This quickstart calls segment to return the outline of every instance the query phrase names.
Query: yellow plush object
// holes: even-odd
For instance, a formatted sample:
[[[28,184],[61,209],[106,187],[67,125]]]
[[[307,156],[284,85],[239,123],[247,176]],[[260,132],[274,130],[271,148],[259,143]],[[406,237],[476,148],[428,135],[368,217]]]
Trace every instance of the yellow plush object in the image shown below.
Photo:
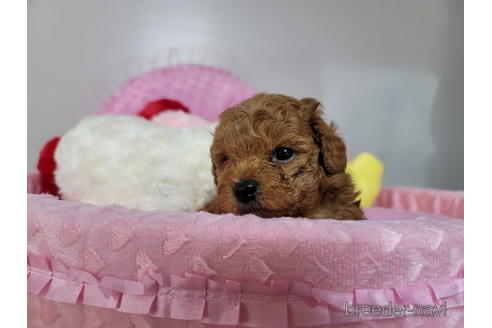
[[[384,169],[384,165],[377,157],[370,153],[361,153],[347,164],[347,172],[351,175],[356,190],[360,192],[361,207],[370,207],[376,199],[381,189]]]

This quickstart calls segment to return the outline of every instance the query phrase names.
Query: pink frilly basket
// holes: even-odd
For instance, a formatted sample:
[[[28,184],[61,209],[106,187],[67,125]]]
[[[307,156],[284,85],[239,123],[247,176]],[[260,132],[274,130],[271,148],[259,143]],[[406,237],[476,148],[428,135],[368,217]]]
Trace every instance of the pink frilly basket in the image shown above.
[[[98,206],[60,200],[53,196],[40,193],[39,175],[28,174],[28,327],[263,327],[274,328],[301,327],[463,327],[463,192],[397,187],[384,187],[374,208],[366,209],[367,221],[346,221],[279,218],[266,220],[254,216],[214,215],[206,213],[176,213],[137,211],[118,206]],[[100,108],[98,112],[134,114],[150,102],[162,98],[176,99],[186,105],[193,114],[212,120],[223,110],[254,94],[255,90],[226,71],[198,65],[183,65],[150,72],[129,80]]]

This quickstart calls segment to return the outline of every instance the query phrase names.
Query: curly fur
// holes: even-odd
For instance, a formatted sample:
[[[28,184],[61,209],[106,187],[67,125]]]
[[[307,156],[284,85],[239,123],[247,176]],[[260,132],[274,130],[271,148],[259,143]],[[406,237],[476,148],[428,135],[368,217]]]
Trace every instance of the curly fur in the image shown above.
[[[217,196],[203,208],[209,212],[218,214],[227,213],[241,214],[252,213],[265,218],[285,216],[315,218],[354,219],[364,219],[363,213],[356,199],[358,195],[354,190],[350,176],[345,171],[347,161],[345,144],[338,134],[334,123],[326,124],[323,120],[319,102],[311,97],[298,100],[287,96],[271,94],[259,94],[222,113],[219,124],[216,128],[211,149],[212,171],[217,189]],[[255,201],[246,204],[238,202],[235,198],[233,188],[236,183],[245,179],[255,179],[260,185]],[[271,160],[275,147],[290,147],[297,153],[290,163],[277,163]]]

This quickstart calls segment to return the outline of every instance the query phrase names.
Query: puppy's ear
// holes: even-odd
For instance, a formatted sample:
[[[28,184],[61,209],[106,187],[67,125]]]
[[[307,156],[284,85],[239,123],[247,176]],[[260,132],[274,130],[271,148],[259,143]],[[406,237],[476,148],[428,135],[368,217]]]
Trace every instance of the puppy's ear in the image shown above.
[[[323,167],[325,174],[329,176],[345,172],[347,162],[345,142],[338,136],[336,125],[334,123],[326,124],[322,118],[322,113],[320,104],[315,98],[305,98],[300,100],[300,102],[304,112],[307,116],[308,123],[312,131],[314,140],[316,144],[320,149],[319,160],[320,165]]]

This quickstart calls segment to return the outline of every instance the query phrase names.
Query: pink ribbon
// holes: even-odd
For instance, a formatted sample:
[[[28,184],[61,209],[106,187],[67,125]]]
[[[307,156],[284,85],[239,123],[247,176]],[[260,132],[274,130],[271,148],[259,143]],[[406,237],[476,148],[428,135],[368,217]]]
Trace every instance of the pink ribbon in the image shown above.
[[[197,320],[207,324],[236,325],[247,327],[261,327],[284,328],[293,326],[302,327],[353,322],[377,319],[370,317],[351,317],[344,314],[344,305],[361,305],[414,304],[429,305],[446,303],[448,308],[463,307],[464,283],[463,277],[452,281],[421,288],[368,289],[357,289],[346,292],[331,291],[312,287],[305,283],[284,281],[272,281],[270,285],[256,285],[230,281],[220,282],[195,274],[186,274],[182,277],[174,275],[167,276],[154,272],[148,272],[137,281],[105,276],[98,278],[88,271],[65,267],[62,263],[28,253],[28,292],[53,301],[75,304],[82,304],[107,308],[127,313],[146,314],[157,317],[186,320]]]

